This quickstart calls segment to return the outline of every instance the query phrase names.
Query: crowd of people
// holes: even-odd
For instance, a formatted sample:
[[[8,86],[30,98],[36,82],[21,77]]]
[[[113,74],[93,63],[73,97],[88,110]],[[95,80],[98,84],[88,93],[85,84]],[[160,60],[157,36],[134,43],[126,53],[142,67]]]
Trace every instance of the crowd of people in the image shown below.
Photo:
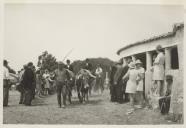
[[[27,106],[31,106],[32,100],[37,96],[38,98],[42,98],[55,92],[57,93],[57,98],[58,106],[61,107],[65,107],[66,105],[66,100],[67,96],[72,96],[72,89],[75,85],[75,75],[73,67],[70,61],[71,60],[67,60],[65,66],[63,62],[58,62],[58,67],[55,71],[50,71],[47,69],[42,70],[41,68],[40,68],[36,70],[36,69],[32,62],[30,62],[22,67],[24,68],[20,70],[17,75],[18,75],[18,81],[16,84],[16,88],[20,93],[20,99],[19,104],[23,104]],[[9,90],[12,84],[11,82],[10,84],[10,76],[8,66],[8,61],[4,59],[4,74],[3,81],[4,87],[3,106],[8,106],[8,104]],[[98,65],[95,72],[96,76],[93,75],[92,65],[89,60],[90,59],[86,59],[86,63],[81,67],[85,70],[94,78],[96,78],[97,82],[100,86],[102,91],[103,91],[102,81],[102,77],[103,71],[100,65]],[[91,78],[88,82],[89,88],[89,94],[91,94],[91,84],[92,80]],[[62,99],[63,103],[60,103]],[[62,98],[61,100],[61,96],[62,94]]]
[[[58,67],[55,71],[50,71],[47,69],[43,70],[39,69],[36,69],[32,62],[30,62],[21,69],[18,74],[19,78],[19,81],[17,85],[17,89],[20,93],[20,99],[19,104],[25,104],[26,106],[30,106],[32,101],[36,95],[40,97],[46,96],[50,94],[55,91],[57,92],[57,103],[60,108],[66,106],[66,100],[68,96],[71,97],[72,95],[72,88],[76,85],[75,79],[75,75],[73,67],[70,61],[71,60],[67,60],[65,66],[62,61],[58,63]],[[145,70],[142,63],[140,59],[133,57],[129,57],[122,59],[111,67],[110,76],[110,93],[112,102],[125,103],[129,102],[131,106],[131,110],[128,110],[127,114],[133,113],[136,108],[141,108],[145,107],[144,88]],[[165,62],[165,58],[162,47],[159,44],[156,48],[157,55],[153,56],[153,65],[151,69],[152,73],[152,86],[151,91],[152,95],[156,96],[161,97],[159,101],[159,107],[164,113],[168,109],[169,111],[170,103],[171,86],[173,79],[171,75],[165,76],[164,66]],[[96,79],[96,85],[99,86],[102,94],[104,89],[103,82],[103,70],[100,64],[97,65],[95,72],[93,72],[92,65],[88,59],[86,59],[83,69],[87,71],[93,79],[89,79],[87,82],[89,89],[89,95],[91,95],[91,87],[92,89],[91,83]],[[9,79],[8,62],[4,59],[4,76],[3,81],[4,85],[4,89],[3,106],[7,106],[8,102],[9,88],[10,88]],[[165,95],[162,90],[165,84],[167,84],[167,91]],[[71,102],[71,99],[68,100]]]
[[[114,102],[123,103],[130,102],[131,107],[132,108],[128,110],[127,114],[133,113],[136,108],[144,108],[146,103],[146,101],[144,95],[144,91],[145,70],[143,66],[143,64],[140,59],[136,58],[134,56],[132,57],[127,57],[114,64],[111,69],[110,77],[110,81],[111,85],[110,87],[111,101]],[[151,69],[152,75],[152,85],[151,92],[153,96],[155,96],[159,97],[159,101],[157,101],[157,108],[160,108],[161,112],[163,113],[168,111],[170,106],[170,101],[171,87],[170,87],[173,81],[173,79],[171,75],[169,75],[165,76],[164,66],[165,62],[165,56],[163,52],[163,48],[159,44],[156,48],[156,53],[158,54],[153,55],[153,65]],[[167,86],[167,92],[164,96],[163,90],[164,86]]]

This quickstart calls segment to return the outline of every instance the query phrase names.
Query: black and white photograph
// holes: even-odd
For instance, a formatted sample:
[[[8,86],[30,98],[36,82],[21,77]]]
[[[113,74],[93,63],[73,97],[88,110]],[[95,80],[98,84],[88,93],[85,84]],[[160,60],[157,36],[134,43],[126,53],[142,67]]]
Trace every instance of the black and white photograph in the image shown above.
[[[184,47],[184,6],[180,4],[170,5],[162,4],[99,4],[47,3],[25,3],[16,3],[6,2],[3,7],[4,40],[3,45],[3,56],[2,95],[3,99],[2,108],[3,124],[46,125],[166,125],[171,126],[184,124]]]

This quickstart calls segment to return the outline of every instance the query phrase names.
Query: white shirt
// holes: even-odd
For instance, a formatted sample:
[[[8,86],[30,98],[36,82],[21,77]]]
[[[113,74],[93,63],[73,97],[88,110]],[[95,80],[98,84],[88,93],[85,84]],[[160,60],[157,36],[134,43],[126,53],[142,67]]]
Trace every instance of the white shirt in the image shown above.
[[[9,74],[9,70],[5,67],[3,67],[3,79],[9,79],[10,75]]]
[[[97,74],[100,78],[102,72],[102,68],[97,68],[95,74],[96,72],[96,76]]]

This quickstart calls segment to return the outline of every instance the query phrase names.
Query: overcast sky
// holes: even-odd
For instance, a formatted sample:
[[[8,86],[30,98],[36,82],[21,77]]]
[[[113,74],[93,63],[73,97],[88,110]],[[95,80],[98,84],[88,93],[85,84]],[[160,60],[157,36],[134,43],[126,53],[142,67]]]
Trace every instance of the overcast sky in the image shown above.
[[[73,60],[80,59],[84,59],[90,57],[106,57],[117,61],[120,57],[116,53],[118,49],[128,44],[157,35],[171,31],[174,23],[183,22],[183,6],[164,6],[152,5],[154,6],[140,5],[75,5],[53,4],[7,4],[5,7],[5,33],[4,56],[10,63],[11,67],[18,71],[26,62],[33,61],[36,65],[38,56],[44,51],[46,50],[54,55],[58,60],[62,60],[67,53],[72,49],[73,49],[72,53],[67,58]]]

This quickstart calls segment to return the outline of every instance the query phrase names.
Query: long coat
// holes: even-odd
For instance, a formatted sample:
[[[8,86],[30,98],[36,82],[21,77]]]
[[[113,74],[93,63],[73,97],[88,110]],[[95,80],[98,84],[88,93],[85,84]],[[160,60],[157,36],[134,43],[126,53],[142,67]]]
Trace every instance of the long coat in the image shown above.
[[[32,89],[34,85],[35,80],[35,76],[33,70],[29,68],[27,68],[24,73],[23,80],[23,84],[25,89]]]

